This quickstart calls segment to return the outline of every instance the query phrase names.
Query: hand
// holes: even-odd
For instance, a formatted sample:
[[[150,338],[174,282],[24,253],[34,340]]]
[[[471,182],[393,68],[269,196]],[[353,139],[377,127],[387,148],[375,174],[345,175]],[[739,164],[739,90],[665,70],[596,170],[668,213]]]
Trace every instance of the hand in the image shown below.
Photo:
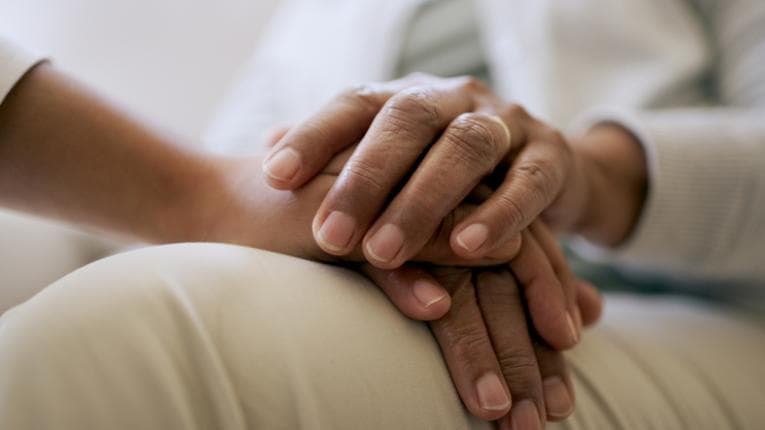
[[[536,119],[519,106],[504,103],[473,78],[442,79],[418,75],[404,80],[358,87],[340,95],[317,114],[293,129],[277,144],[264,165],[271,185],[280,189],[294,189],[306,183],[337,152],[361,141],[316,215],[313,230],[317,242],[329,254],[344,255],[361,243],[367,259],[380,268],[396,268],[417,254],[445,217],[485,178],[494,181],[497,189],[489,199],[455,227],[449,242],[455,254],[467,259],[483,257],[512,239],[540,215],[554,228],[583,234],[610,245],[625,239],[640,212],[645,190],[645,163],[640,147],[632,136],[617,127],[610,127],[611,138],[601,139],[597,149],[575,151],[558,131]],[[611,226],[602,226],[593,220],[605,221]]]
[[[525,233],[521,248],[513,260],[512,266],[524,288],[519,288],[514,282],[497,292],[512,291],[516,299],[514,303],[494,302],[491,294],[487,295],[486,313],[483,317],[475,309],[475,303],[463,303],[469,296],[457,294],[441,271],[433,275],[421,267],[410,265],[391,271],[381,270],[367,264],[363,269],[388,295],[395,304],[408,316],[420,319],[439,319],[448,311],[446,318],[432,324],[443,349],[458,390],[472,412],[483,418],[491,419],[503,416],[508,411],[487,410],[481,407],[475,390],[474,354],[481,355],[482,370],[491,368],[505,371],[497,374],[507,379],[502,384],[514,398],[520,414],[529,415],[529,405],[542,414],[542,421],[547,413],[551,419],[559,419],[572,408],[570,386],[565,368],[560,355],[535,335],[529,334],[523,303],[527,302],[543,331],[551,332],[558,324],[568,328],[573,341],[557,337],[558,347],[567,347],[574,343],[583,322],[593,322],[600,310],[601,304],[595,290],[590,286],[574,279],[568,268],[557,244],[541,223],[536,223]],[[525,371],[516,370],[509,359],[500,360],[494,352],[477,350],[468,355],[464,345],[470,344],[469,331],[456,329],[462,325],[469,327],[482,327],[483,321],[500,321],[494,328],[497,336],[506,336],[497,327],[504,328],[506,319],[520,319],[521,324],[513,324],[518,329],[506,334],[513,341],[507,345],[516,349],[508,351],[504,349],[499,353],[524,358],[519,353],[532,351],[532,360],[541,367],[526,366]],[[302,193],[314,194],[313,187],[319,186],[318,196],[322,196],[334,180],[332,171],[339,171],[347,155],[341,155],[329,165],[330,172],[319,176],[295,193],[273,192],[274,195],[291,195],[294,200],[314,201],[313,197],[304,200]],[[557,387],[558,398],[565,399],[557,404],[549,400],[552,409],[546,413],[542,397],[545,391],[543,380],[547,381],[548,398],[552,398],[551,390]],[[554,286],[558,293],[548,298],[544,293],[549,286]],[[563,381],[564,387],[552,385],[553,381]],[[449,296],[443,286],[448,286],[454,297]],[[491,339],[484,338],[485,345],[491,345]],[[489,274],[478,279],[479,287],[485,283],[481,280]],[[578,299],[574,288],[583,292]],[[278,214],[280,205],[271,205]],[[501,369],[499,362],[503,362],[508,369]],[[522,399],[532,399],[533,403],[523,402]],[[328,176],[330,184],[323,183]],[[533,347],[517,349],[523,345]],[[302,209],[295,213],[305,213]]]
[[[300,189],[292,192],[278,191],[269,187],[260,169],[262,157],[258,155],[230,157],[208,157],[208,170],[213,172],[200,180],[192,202],[193,207],[183,206],[183,214],[165,217],[175,223],[189,225],[179,231],[178,237],[182,240],[213,241],[246,245],[309,259],[332,262],[345,261],[366,261],[361,250],[354,250],[341,258],[327,253],[316,245],[311,232],[311,219],[335,181],[342,167],[353,151],[352,147],[341,153],[312,181]],[[506,262],[518,252],[521,237],[480,260],[467,260],[453,253],[449,245],[449,233],[451,226],[472,210],[473,206],[460,206],[444,219],[444,227],[433,235],[426,246],[414,258],[419,261],[445,265],[487,266]],[[180,229],[173,225],[173,230]]]
[[[364,272],[386,292],[393,303],[408,316],[417,319],[433,319],[431,326],[442,349],[455,386],[469,411],[480,418],[491,420],[505,416],[511,407],[504,399],[513,399],[511,415],[519,419],[522,414],[527,420],[537,415],[529,412],[537,412],[542,423],[545,417],[554,421],[565,418],[573,409],[573,390],[562,356],[539,337],[526,321],[530,302],[529,289],[523,286],[524,276],[513,277],[507,269],[475,269],[445,268],[429,269],[409,264],[392,271],[378,269],[370,265],[364,266]],[[558,280],[575,300],[577,322],[580,327],[593,324],[599,317],[602,309],[602,300],[593,286],[575,278],[557,244],[543,226],[537,223],[528,235],[536,235],[539,248],[551,265]],[[450,308],[442,300],[429,310],[423,310],[415,296],[416,284],[424,279],[445,287],[450,293]],[[513,261],[508,269],[528,273],[529,257],[538,257],[527,246],[522,248],[517,259]],[[500,384],[492,383],[494,388],[487,387],[487,373],[499,377]],[[478,380],[484,390],[491,391],[479,395]],[[497,405],[486,404],[491,398]],[[511,420],[508,415],[505,425]]]
[[[573,277],[554,238],[540,222],[536,223],[517,237],[522,238],[519,249],[514,243],[505,253],[503,263],[512,261],[515,274],[523,288],[535,329],[548,344],[559,350],[571,348],[578,342],[582,325],[573,284]],[[418,270],[412,266],[404,266],[395,271],[383,272],[367,266],[365,270],[384,290],[406,315],[421,320],[431,320],[439,318],[448,310],[450,305],[447,292],[424,270]],[[463,205],[446,218],[435,237],[440,239],[429,241],[427,248],[435,250],[437,244],[450,251],[448,240],[451,228],[464,213],[467,206]],[[471,198],[478,204],[492,194],[490,188],[480,184],[471,194]],[[347,161],[349,148],[344,153],[332,160],[327,168],[328,172],[338,172]],[[287,133],[287,129],[280,129],[271,136],[269,147],[279,140]],[[321,175],[302,188],[297,193],[309,192],[324,175]],[[408,282],[412,287],[407,289],[383,287],[389,283],[397,285]],[[385,279],[381,279],[375,273],[385,273]]]

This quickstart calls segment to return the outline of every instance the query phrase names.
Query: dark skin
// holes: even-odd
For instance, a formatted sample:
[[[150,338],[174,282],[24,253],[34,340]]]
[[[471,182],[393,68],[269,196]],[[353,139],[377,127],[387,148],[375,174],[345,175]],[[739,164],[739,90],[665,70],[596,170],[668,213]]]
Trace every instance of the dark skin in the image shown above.
[[[361,246],[369,263],[381,269],[397,269],[429,243],[428,237],[478,188],[485,188],[479,205],[455,223],[450,234],[450,247],[456,255],[476,262],[523,235],[522,255],[546,254],[548,258],[523,258],[524,263],[513,266],[516,279],[529,267],[539,268],[556,259],[543,225],[536,218],[540,218],[556,231],[577,234],[604,246],[615,247],[627,240],[641,213],[647,187],[646,161],[642,148],[634,136],[616,124],[598,124],[584,135],[570,141],[552,127],[531,116],[522,107],[502,102],[482,83],[471,78],[443,79],[418,74],[395,82],[359,86],[346,91],[278,141],[264,164],[269,184],[278,189],[298,189],[338,153],[360,141],[315,216],[312,229],[317,242],[329,254],[344,256]],[[572,277],[566,274],[558,277],[568,303],[569,319],[581,326],[581,306],[576,306]],[[547,334],[544,324],[535,320],[534,295],[529,288],[538,277],[519,279],[536,329]],[[494,418],[491,413],[481,414],[457,379],[455,383],[469,409],[479,417]],[[539,394],[529,390],[512,396],[532,400],[538,411],[542,403]],[[538,387],[538,383],[521,382],[504,372],[511,385]],[[543,335],[547,341],[560,348],[566,341]],[[481,285],[482,272],[475,271],[471,286]],[[546,413],[551,420],[567,415],[561,406],[557,414]],[[471,296],[453,295],[452,300],[465,300],[469,309]],[[547,293],[539,303],[549,306],[554,295]],[[563,319],[559,320],[557,333],[565,333]],[[539,425],[525,419],[531,429]],[[578,293],[585,298],[590,294],[583,290]],[[490,318],[487,326],[498,326]]]
[[[443,216],[442,225],[410,259],[429,265],[410,263],[399,268],[378,268],[365,262],[366,253],[359,245],[341,257],[327,252],[314,241],[311,221],[352,154],[330,154],[316,179],[304,181],[298,191],[278,191],[270,187],[261,169],[264,156],[226,157],[192,149],[184,139],[161,132],[120,110],[46,64],[35,67],[18,83],[0,107],[0,205],[58,219],[131,238],[155,243],[210,241],[239,244],[324,261],[346,260],[369,275],[408,317],[435,321],[432,325],[459,392],[469,410],[481,418],[510,420],[516,415],[538,417],[541,424],[546,419],[560,419],[573,409],[573,396],[564,363],[558,350],[575,345],[583,323],[594,322],[600,311],[600,300],[593,288],[570,275],[559,249],[549,246],[544,225],[533,226],[479,258],[462,256],[451,247],[452,227],[474,212],[475,203],[463,202]],[[570,404],[551,412],[545,404],[545,379],[559,377],[569,393]],[[518,374],[514,359],[529,364]],[[486,374],[496,375],[499,385],[486,382]],[[566,317],[574,315],[573,333]],[[525,312],[531,312],[531,323],[526,322]],[[482,269],[457,268],[468,265]],[[484,346],[465,349],[465,345]],[[514,330],[504,329],[512,323]]]

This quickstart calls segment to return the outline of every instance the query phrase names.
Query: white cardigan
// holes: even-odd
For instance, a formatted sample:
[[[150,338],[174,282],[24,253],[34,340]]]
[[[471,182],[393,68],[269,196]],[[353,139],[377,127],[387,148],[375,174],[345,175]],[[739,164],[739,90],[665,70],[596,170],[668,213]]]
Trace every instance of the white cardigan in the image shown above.
[[[638,228],[629,242],[617,250],[603,250],[611,261],[633,268],[676,275],[685,279],[753,281],[765,285],[765,0],[579,0],[575,2],[555,0],[480,0],[479,19],[488,62],[498,93],[531,109],[534,113],[566,130],[593,119],[617,119],[639,135],[649,157],[650,191]],[[209,135],[211,142],[223,149],[251,150],[265,127],[300,120],[339,90],[353,83],[392,78],[401,54],[402,37],[413,15],[426,0],[290,0],[285,3]]]

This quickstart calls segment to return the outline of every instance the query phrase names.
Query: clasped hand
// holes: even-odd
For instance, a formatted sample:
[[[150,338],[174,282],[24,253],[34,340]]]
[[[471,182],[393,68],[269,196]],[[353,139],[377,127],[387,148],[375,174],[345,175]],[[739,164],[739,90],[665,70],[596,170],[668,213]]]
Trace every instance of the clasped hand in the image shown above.
[[[561,351],[577,345],[583,326],[593,323],[600,315],[601,301],[593,286],[575,278],[546,222],[558,228],[576,220],[559,214],[581,212],[571,189],[580,186],[572,173],[576,161],[562,135],[517,106],[501,102],[483,83],[471,78],[444,79],[419,75],[388,83],[360,86],[344,92],[304,122],[272,136],[269,154],[263,163],[264,180],[275,189],[290,191],[288,199],[275,197],[271,205],[292,208],[294,214],[313,210],[312,235],[319,249],[306,250],[306,244],[278,251],[331,261],[356,261],[358,269],[371,278],[406,316],[428,321],[443,353],[456,388],[469,412],[485,420],[499,420],[502,428],[541,428],[546,420],[560,420],[573,412],[574,390]]]

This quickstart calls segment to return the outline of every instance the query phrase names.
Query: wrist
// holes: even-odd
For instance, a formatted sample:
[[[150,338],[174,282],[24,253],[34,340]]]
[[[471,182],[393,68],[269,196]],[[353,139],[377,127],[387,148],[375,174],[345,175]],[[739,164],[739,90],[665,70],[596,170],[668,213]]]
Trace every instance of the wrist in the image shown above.
[[[164,189],[165,198],[151,213],[153,214],[147,240],[156,243],[199,242],[210,241],[213,216],[212,196],[225,194],[223,185],[226,179],[220,160],[205,154],[184,151],[183,156],[177,157],[172,164],[166,163],[167,172]]]
[[[178,200],[180,204],[169,210],[167,220],[164,224],[172,223],[176,226],[168,229],[176,234],[174,241],[195,242],[213,242],[239,244],[268,249],[267,229],[262,224],[267,217],[260,212],[265,205],[258,200],[262,193],[258,192],[257,186],[261,178],[261,171],[254,166],[260,166],[260,160],[257,156],[239,157],[230,157],[213,154],[204,154],[192,168],[192,173],[185,176],[184,185],[186,198]]]
[[[575,233],[597,244],[614,248],[626,241],[634,230],[642,212],[647,190],[647,172],[645,155],[639,141],[627,130],[616,124],[604,123],[595,126],[573,143],[574,152],[581,165],[583,180],[586,190],[583,194],[586,198]]]

